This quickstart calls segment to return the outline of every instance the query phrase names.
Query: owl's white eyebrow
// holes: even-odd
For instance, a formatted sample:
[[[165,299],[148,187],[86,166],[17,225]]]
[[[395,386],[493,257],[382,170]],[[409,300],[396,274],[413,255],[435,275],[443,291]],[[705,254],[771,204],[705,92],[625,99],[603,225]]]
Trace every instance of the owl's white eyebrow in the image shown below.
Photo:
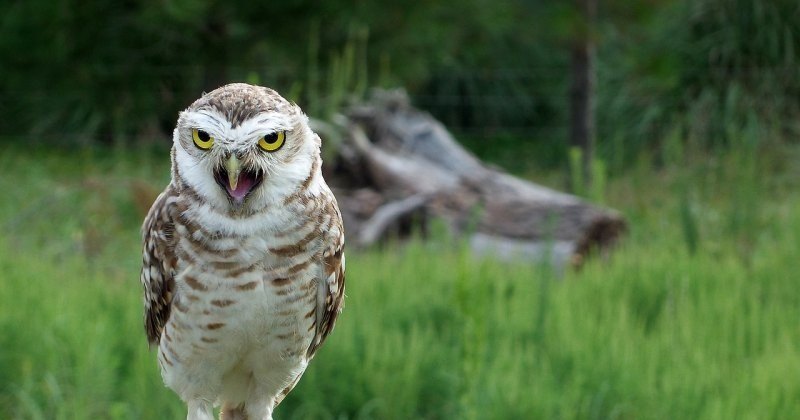
[[[252,130],[246,134],[246,137],[256,137],[256,136],[260,137],[263,133],[264,135],[273,133],[279,131],[283,131],[287,133],[289,133],[293,130],[289,129],[281,129],[279,128],[275,130],[264,130],[260,128],[257,128]]]
[[[211,112],[191,111],[187,113],[187,123],[193,128],[208,130],[209,129],[217,131],[217,134],[222,133],[225,129],[225,121],[223,116]]]
[[[291,119],[287,118],[287,116],[279,113],[273,112],[266,113],[260,114],[257,124],[261,124],[274,125],[274,129],[287,129],[292,126]]]

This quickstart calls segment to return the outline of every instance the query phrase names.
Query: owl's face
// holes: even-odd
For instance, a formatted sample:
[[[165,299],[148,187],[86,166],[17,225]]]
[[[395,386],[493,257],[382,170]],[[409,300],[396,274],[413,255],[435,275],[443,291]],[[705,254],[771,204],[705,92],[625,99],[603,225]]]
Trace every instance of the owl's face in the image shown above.
[[[173,138],[173,178],[190,188],[209,205],[219,210],[235,213],[249,213],[256,212],[289,195],[308,178],[314,162],[319,156],[320,138],[308,127],[308,119],[297,106],[289,102],[270,89],[244,84],[230,84],[205,94],[180,114]]]

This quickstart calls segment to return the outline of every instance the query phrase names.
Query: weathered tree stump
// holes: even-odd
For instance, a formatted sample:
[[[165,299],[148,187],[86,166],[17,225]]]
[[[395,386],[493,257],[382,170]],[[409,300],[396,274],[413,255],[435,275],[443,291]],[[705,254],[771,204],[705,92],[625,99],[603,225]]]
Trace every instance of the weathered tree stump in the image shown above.
[[[440,218],[452,235],[465,238],[476,253],[495,253],[499,257],[539,260],[549,259],[559,266],[567,264],[579,265],[592,251],[606,253],[626,229],[626,221],[617,211],[591,204],[577,197],[528,182],[486,165],[461,147],[443,125],[426,113],[413,109],[403,91],[375,92],[369,103],[351,107],[339,124],[342,133],[335,160],[324,169],[340,203],[350,244],[366,246],[398,233],[408,233],[415,223],[423,228],[429,219]],[[331,128],[319,130],[324,136]]]

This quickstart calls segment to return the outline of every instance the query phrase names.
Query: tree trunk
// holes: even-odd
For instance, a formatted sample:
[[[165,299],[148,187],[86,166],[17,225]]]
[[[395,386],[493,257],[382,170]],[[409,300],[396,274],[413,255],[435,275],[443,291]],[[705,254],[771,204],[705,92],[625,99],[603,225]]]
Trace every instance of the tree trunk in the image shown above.
[[[443,221],[451,235],[466,239],[476,253],[490,253],[503,257],[537,260],[550,259],[555,265],[579,264],[594,250],[606,252],[625,231],[626,223],[617,211],[592,205],[575,196],[559,192],[523,180],[486,165],[461,147],[441,124],[430,116],[411,107],[404,92],[378,92],[371,102],[351,108],[340,124],[344,131],[343,140],[333,163],[324,168],[340,204],[350,244],[365,246],[385,238],[409,233],[414,226],[425,227],[431,218]],[[328,127],[316,131],[332,133]]]
[[[583,179],[571,179],[573,188],[578,185],[591,186],[592,166],[595,139],[593,98],[594,92],[594,60],[593,29],[596,16],[596,0],[576,0],[578,8],[578,23],[575,38],[572,45],[571,63],[570,118],[570,146],[577,149],[581,152],[580,169],[579,174],[574,171],[569,176],[579,176]]]

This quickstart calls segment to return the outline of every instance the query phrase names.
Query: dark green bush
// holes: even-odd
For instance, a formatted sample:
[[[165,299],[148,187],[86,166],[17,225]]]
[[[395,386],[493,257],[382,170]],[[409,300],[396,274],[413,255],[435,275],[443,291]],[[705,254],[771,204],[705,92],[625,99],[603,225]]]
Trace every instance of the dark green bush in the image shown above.
[[[788,140],[797,135],[798,126],[794,122],[800,110],[800,59],[797,54],[800,46],[800,3],[789,0],[770,1],[758,0],[703,0],[672,2],[624,31],[607,31],[608,38],[601,46],[598,102],[599,140],[602,155],[615,162],[625,163],[644,149],[664,150],[668,141],[687,141],[708,150],[718,150],[738,146],[739,139],[757,142],[762,139]]]
[[[563,2],[553,0],[531,4],[477,0],[454,3],[416,1],[393,4],[294,1],[234,3],[209,0],[98,2],[32,0],[0,3],[0,113],[0,142],[25,141],[47,144],[98,144],[133,138],[141,142],[167,139],[177,112],[204,91],[229,81],[251,81],[273,86],[314,114],[324,116],[354,93],[361,94],[371,85],[406,86],[417,105],[430,111],[484,158],[562,164],[567,161],[569,43],[576,26],[574,12]],[[730,147],[740,132],[770,130],[778,140],[796,135],[800,78],[797,53],[800,42],[800,6],[792,0],[622,0],[603,3],[597,28],[597,119],[599,156],[618,170],[644,150],[662,151],[665,143],[688,140],[709,148]]]

